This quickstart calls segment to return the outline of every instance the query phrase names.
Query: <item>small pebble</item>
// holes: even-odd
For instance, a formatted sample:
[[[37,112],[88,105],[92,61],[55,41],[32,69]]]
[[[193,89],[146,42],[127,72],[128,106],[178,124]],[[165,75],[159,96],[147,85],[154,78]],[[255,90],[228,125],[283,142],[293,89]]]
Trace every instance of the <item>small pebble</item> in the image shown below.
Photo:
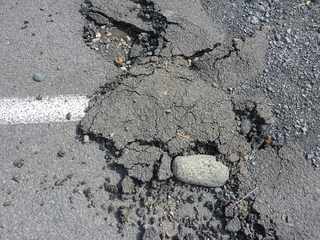
[[[193,204],[195,200],[194,201],[194,196],[190,195],[191,196],[188,196],[186,200],[187,200],[188,203]]]
[[[253,24],[258,24],[259,23],[259,19],[255,16],[253,16],[250,18],[250,22]]]
[[[41,96],[40,94],[36,96],[36,100],[42,101],[41,100],[43,99],[42,94]]]
[[[57,154],[57,155],[59,158],[63,158],[65,155],[66,154],[65,151],[61,150],[59,150]]]
[[[34,81],[39,82],[45,81],[47,77],[45,74],[41,73],[37,73],[33,74],[33,77],[32,77]]]
[[[231,156],[228,157],[228,159],[230,162],[235,162],[239,161],[239,155],[237,153],[233,153],[229,155]]]
[[[69,113],[71,112],[67,113],[66,118],[67,120],[71,120],[71,113]]]
[[[8,207],[12,205],[12,202],[11,201],[7,201],[3,203],[3,207]]]
[[[122,66],[125,62],[125,58],[122,56],[117,56],[115,60],[115,62],[118,66]]]
[[[83,143],[89,143],[90,141],[90,139],[88,135],[84,135],[83,138]]]
[[[20,159],[15,161],[14,160],[13,165],[18,168],[22,168],[24,165],[25,160],[24,159]]]

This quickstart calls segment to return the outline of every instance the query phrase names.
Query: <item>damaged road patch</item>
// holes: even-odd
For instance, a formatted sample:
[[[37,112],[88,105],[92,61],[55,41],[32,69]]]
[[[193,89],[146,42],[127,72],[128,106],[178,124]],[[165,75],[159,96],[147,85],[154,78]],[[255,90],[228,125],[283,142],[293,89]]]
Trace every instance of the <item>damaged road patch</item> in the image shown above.
[[[100,139],[106,151],[106,158],[110,166],[122,173],[122,179],[119,183],[124,190],[118,196],[122,203],[131,204],[126,213],[131,218],[135,210],[141,229],[150,224],[155,228],[154,237],[190,239],[235,239],[239,237],[246,239],[262,239],[263,233],[256,229],[250,229],[257,224],[259,215],[252,207],[254,200],[240,199],[248,193],[241,189],[238,174],[246,170],[246,164],[256,146],[254,142],[264,138],[261,128],[271,124],[265,111],[260,111],[261,104],[253,100],[253,109],[238,110],[233,97],[225,88],[234,87],[257,76],[263,68],[266,47],[264,31],[250,39],[236,39],[230,40],[222,25],[212,22],[202,5],[201,1],[185,1],[183,5],[178,1],[161,1],[131,0],[106,2],[99,0],[92,0],[83,5],[82,12],[87,19],[84,38],[86,42],[93,42],[104,56],[104,52],[111,53],[105,60],[116,59],[116,65],[124,71],[115,78],[110,80],[96,92],[79,127],[82,133],[90,136],[94,139]],[[214,159],[216,164],[223,168],[223,173],[211,171],[205,181],[199,175],[196,181],[175,181],[184,179],[186,172],[175,172],[177,166],[171,163],[175,159],[184,159],[198,154],[209,155],[207,160]],[[119,219],[119,231],[128,221],[122,215]],[[111,36],[118,31],[122,33],[114,42]],[[278,236],[270,234],[270,239],[275,240]],[[120,49],[121,57],[114,55]],[[198,166],[193,163],[192,167],[191,172]],[[170,226],[165,230],[158,230],[164,226]],[[122,39],[129,39],[124,45]],[[123,43],[119,49],[117,42]],[[211,166],[213,162],[203,162]],[[247,125],[242,124],[247,118]],[[123,212],[123,205],[119,211]]]
[[[121,80],[116,88],[107,90],[105,94],[96,97],[95,102],[81,122],[81,129],[86,133],[93,134],[110,140],[117,151],[126,153],[119,156],[119,162],[129,169],[135,161],[140,162],[140,168],[147,167],[142,163],[148,163],[147,169],[160,159],[160,154],[154,154],[152,158],[148,153],[150,149],[146,150],[144,155],[140,153],[139,160],[133,161],[134,157],[130,158],[126,157],[131,154],[136,157],[138,152],[145,151],[132,146],[138,145],[155,147],[172,157],[187,154],[198,153],[200,145],[209,146],[206,153],[215,154],[228,154],[238,151],[240,144],[246,140],[239,135],[236,129],[237,125],[231,102],[228,97],[223,91],[214,88],[200,78],[185,66],[174,65],[170,70],[160,65],[155,70],[151,76],[127,77]],[[145,180],[145,177],[138,177],[138,180]]]

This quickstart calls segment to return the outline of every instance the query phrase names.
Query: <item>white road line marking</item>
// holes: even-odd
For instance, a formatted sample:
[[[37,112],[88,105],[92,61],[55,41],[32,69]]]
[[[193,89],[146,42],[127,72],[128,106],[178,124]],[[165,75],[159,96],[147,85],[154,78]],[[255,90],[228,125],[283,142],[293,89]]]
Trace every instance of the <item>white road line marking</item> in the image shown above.
[[[6,98],[0,99],[0,124],[30,124],[39,123],[60,122],[79,121],[84,116],[85,112],[84,112],[88,105],[89,100],[86,96],[76,95],[60,95],[62,96],[48,97],[44,97],[40,100],[38,100],[34,97],[22,98]],[[70,120],[68,120],[66,116],[70,113]]]

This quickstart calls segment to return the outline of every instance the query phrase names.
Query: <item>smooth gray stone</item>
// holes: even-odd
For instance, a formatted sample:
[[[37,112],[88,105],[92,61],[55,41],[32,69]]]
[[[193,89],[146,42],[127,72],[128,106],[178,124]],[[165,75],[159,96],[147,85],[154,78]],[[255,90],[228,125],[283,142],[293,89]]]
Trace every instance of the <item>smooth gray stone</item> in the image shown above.
[[[180,156],[175,158],[172,165],[173,175],[179,180],[186,183],[191,184],[209,187],[216,187],[221,186],[225,184],[229,177],[229,168],[222,163],[217,161],[215,156],[207,155],[193,155],[191,156]]]

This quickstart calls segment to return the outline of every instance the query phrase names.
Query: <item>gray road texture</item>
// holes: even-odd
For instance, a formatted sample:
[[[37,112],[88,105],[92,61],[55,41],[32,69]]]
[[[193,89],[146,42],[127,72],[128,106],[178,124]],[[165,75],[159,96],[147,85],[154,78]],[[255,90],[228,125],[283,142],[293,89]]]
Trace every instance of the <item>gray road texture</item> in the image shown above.
[[[0,125],[0,203],[0,239],[6,240],[27,239],[107,239],[117,239],[114,219],[109,219],[106,225],[105,211],[99,213],[88,207],[88,202],[83,192],[90,186],[97,189],[102,186],[107,176],[112,176],[117,180],[117,174],[104,171],[104,155],[96,143],[83,144],[76,137],[76,123],[58,124],[44,124],[9,126]],[[104,83],[106,74],[111,76],[118,71],[113,64],[103,61],[101,57],[88,49],[82,39],[83,18],[79,13],[81,1],[39,1],[0,1],[1,42],[0,47],[1,76],[0,81],[0,98],[11,97],[19,97],[54,96],[70,94],[78,94],[83,95],[92,94],[94,90]],[[46,75],[46,80],[40,83],[32,80],[33,73],[41,73]],[[60,150],[66,153],[62,159],[56,155]],[[101,196],[101,206],[103,203],[107,196]],[[132,234],[129,230],[127,239],[132,239]],[[109,223],[114,227],[109,227]],[[69,185],[66,189],[65,184]]]
[[[320,93],[320,1],[289,0],[227,1],[204,0],[166,1],[97,0],[83,1],[0,1],[0,97],[16,97],[70,94],[94,94],[88,113],[80,123],[81,134],[77,131],[77,123],[0,126],[0,239],[173,239],[264,240],[318,239],[320,234],[320,169]],[[230,168],[230,179],[224,187],[211,189],[183,184],[172,177],[170,162],[176,156],[200,153],[214,155]],[[211,106],[216,99],[220,114],[206,115],[206,106]],[[40,83],[32,80],[32,75],[37,72],[46,74],[46,80]],[[92,142],[82,143],[83,133],[89,134]]]
[[[111,75],[115,70],[114,65],[106,63],[102,59],[87,48],[81,38],[83,25],[83,20],[79,14],[79,10],[81,1],[33,1],[1,1],[0,17],[1,25],[0,63],[1,69],[0,93],[1,97],[21,97],[43,95],[72,94],[91,94],[98,86],[103,84],[106,72]],[[41,73],[47,76],[46,81],[40,84],[32,80],[33,73]]]

